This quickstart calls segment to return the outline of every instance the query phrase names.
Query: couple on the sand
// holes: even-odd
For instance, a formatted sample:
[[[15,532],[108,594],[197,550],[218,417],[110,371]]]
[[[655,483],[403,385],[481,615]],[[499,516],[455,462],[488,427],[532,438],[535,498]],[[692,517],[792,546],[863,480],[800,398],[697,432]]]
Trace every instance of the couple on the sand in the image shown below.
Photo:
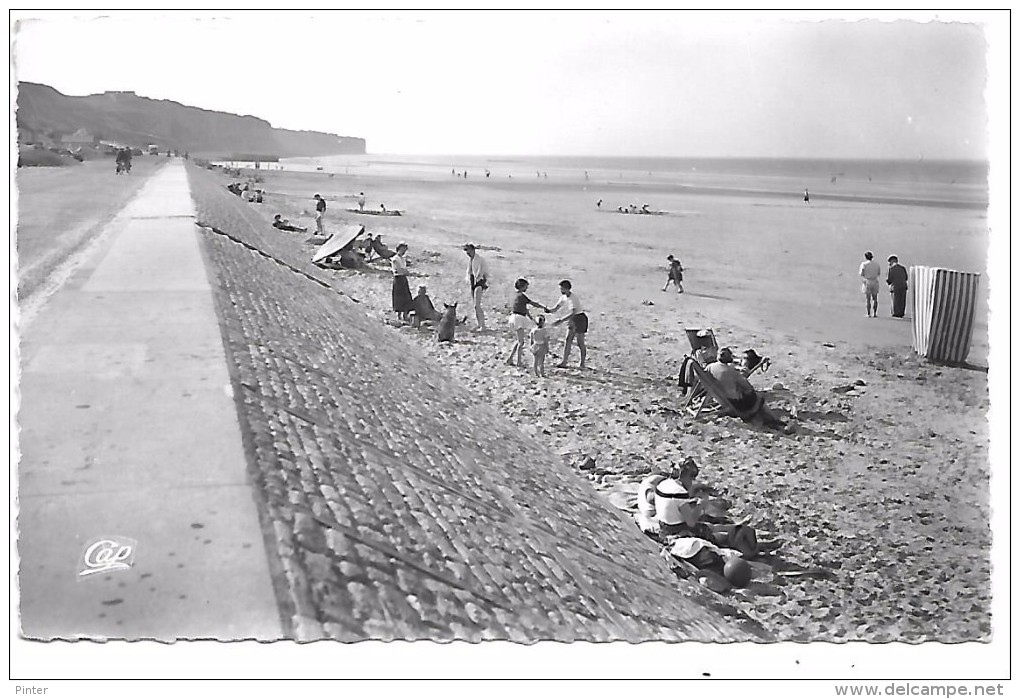
[[[565,368],[575,339],[580,352],[580,368],[585,370],[586,352],[585,338],[588,327],[588,318],[578,297],[572,290],[572,283],[568,280],[562,280],[559,285],[561,296],[556,305],[550,308],[531,300],[526,294],[529,284],[526,279],[518,279],[515,284],[516,294],[513,301],[510,324],[517,338],[506,364],[513,365],[516,354],[516,366],[524,366],[523,354],[529,329],[537,325],[531,332],[532,351],[535,356],[535,375],[544,376],[544,358],[548,350],[549,334],[545,327],[543,315],[533,322],[528,310],[529,306],[543,309],[547,313],[554,313],[562,309],[567,310],[567,315],[552,323],[553,326],[568,322],[568,328],[562,360],[556,367]]]

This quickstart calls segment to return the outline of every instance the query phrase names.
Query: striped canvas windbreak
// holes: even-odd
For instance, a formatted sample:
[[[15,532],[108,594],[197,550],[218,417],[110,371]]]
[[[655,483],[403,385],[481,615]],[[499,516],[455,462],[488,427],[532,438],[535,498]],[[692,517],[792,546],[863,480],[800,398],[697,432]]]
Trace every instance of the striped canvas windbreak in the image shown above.
[[[960,364],[965,362],[970,348],[980,275],[940,268],[920,266],[912,266],[909,271],[910,284],[913,300],[913,349],[933,363]]]

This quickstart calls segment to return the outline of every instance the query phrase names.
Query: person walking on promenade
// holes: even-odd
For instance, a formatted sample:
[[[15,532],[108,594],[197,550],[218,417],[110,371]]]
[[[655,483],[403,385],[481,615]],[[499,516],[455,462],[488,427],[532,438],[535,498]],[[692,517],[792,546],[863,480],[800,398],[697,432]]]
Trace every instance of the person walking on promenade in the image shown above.
[[[878,311],[878,300],[879,278],[881,270],[878,262],[874,261],[872,252],[868,251],[864,253],[865,260],[860,266],[859,274],[862,278],[862,290],[866,298],[867,310],[868,317],[877,317]]]
[[[668,271],[667,281],[662,290],[664,293],[672,282],[676,285],[678,293],[683,293],[683,287],[682,283],[683,279],[683,267],[679,260],[675,259],[673,255],[666,257],[670,264]]]
[[[903,318],[905,313],[906,298],[908,275],[907,270],[899,264],[897,255],[892,255],[888,257],[889,267],[886,281],[889,287],[892,298],[892,317],[899,318]]]
[[[396,253],[391,259],[391,267],[393,276],[392,299],[393,311],[397,313],[399,319],[403,322],[409,322],[409,314],[414,308],[414,302],[411,295],[407,279],[408,269],[404,255],[408,248],[406,243],[400,242],[396,248]]]
[[[482,332],[486,331],[484,311],[482,305],[483,294],[488,287],[488,279],[489,273],[487,261],[476,252],[476,246],[471,243],[467,243],[463,247],[469,259],[466,277],[469,282],[472,301],[478,325],[476,332]]]
[[[364,211],[366,200],[364,192],[360,192],[357,198],[357,203],[359,207],[359,211]]]
[[[809,193],[807,188],[806,190],[805,188],[803,201],[806,203],[810,203],[810,198]]]
[[[316,230],[316,235],[325,236],[324,223],[324,216],[326,209],[326,200],[317,193],[313,196],[316,201],[316,212],[315,216]]]
[[[510,315],[510,326],[515,335],[515,344],[506,362],[510,367],[515,364],[519,367],[524,367],[524,351],[529,331],[535,326],[528,310],[528,306],[539,308],[547,310],[544,306],[530,299],[526,294],[529,284],[526,279],[520,278],[515,281],[516,294],[512,306],[512,311]]]
[[[575,339],[580,352],[580,369],[586,369],[586,351],[585,338],[588,328],[588,318],[583,309],[582,304],[576,293],[572,292],[572,283],[568,280],[562,280],[560,284],[561,297],[554,307],[547,309],[548,313],[554,313],[564,307],[569,313],[552,324],[557,325],[568,321],[568,331],[565,341],[563,356],[557,368],[565,368]]]

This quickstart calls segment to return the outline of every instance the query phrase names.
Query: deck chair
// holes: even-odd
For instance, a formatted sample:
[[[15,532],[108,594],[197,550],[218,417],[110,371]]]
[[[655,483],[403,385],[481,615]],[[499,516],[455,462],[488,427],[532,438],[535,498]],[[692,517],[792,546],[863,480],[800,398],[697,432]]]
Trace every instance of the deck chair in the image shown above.
[[[712,328],[685,328],[685,332],[691,346],[692,353],[696,353],[699,349],[708,348],[714,348],[718,351],[719,347]],[[699,333],[708,333],[704,336],[699,336]]]
[[[703,396],[686,410],[690,413],[697,408],[692,414],[696,420],[700,415],[714,413],[734,416],[749,421],[758,411],[758,405],[753,411],[741,411],[735,408],[732,402],[726,397],[720,384],[710,373],[696,362],[693,362],[692,367],[702,390]]]

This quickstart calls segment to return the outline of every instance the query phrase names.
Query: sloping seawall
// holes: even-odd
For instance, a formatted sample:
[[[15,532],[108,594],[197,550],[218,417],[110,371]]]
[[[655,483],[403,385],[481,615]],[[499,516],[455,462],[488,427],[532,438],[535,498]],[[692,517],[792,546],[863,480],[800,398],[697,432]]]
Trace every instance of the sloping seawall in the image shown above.
[[[311,265],[300,237],[274,231],[264,212],[228,193],[217,175],[188,166],[211,275],[216,278],[218,311],[252,477],[258,487],[264,534],[275,564],[277,595],[294,638],[481,640],[664,640],[733,641],[766,639],[764,632],[748,620],[732,616],[703,589],[671,574],[655,546],[554,455],[490,406],[482,404],[408,340],[366,315],[364,308],[341,293],[332,275]]]

